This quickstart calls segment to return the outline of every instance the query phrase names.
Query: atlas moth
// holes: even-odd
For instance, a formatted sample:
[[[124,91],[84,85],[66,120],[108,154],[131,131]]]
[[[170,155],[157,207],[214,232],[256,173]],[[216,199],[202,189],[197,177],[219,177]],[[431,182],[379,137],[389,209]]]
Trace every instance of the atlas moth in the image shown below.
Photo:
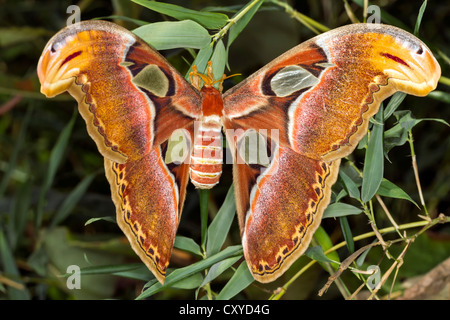
[[[350,24],[319,35],[291,49],[224,93],[214,87],[215,80],[210,69],[204,75],[194,69],[190,83],[159,53],[131,32],[113,23],[102,21],[88,21],[62,29],[48,42],[39,61],[38,70],[42,93],[51,98],[67,90],[78,102],[79,111],[86,122],[88,131],[104,158],[106,176],[110,184],[112,199],[116,207],[117,222],[137,254],[160,282],[164,282],[182,211],[189,179],[199,188],[210,188],[218,182],[222,171],[222,130],[232,153],[236,204],[244,255],[249,269],[255,279],[261,282],[270,282],[282,275],[307,248],[330,200],[331,188],[338,176],[340,159],[351,153],[368,129],[369,120],[377,111],[382,101],[398,90],[421,97],[435,89],[440,75],[440,67],[429,49],[416,37],[396,27],[377,24]],[[253,136],[265,141],[269,162],[248,161],[248,150],[242,144]],[[180,162],[168,160],[168,143],[175,130],[181,136],[188,151]]]

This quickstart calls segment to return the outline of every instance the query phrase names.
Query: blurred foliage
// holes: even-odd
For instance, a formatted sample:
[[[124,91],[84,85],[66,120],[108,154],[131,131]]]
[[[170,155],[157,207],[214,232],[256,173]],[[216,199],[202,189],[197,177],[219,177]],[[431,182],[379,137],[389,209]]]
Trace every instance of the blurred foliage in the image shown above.
[[[66,94],[50,100],[40,94],[36,68],[41,51],[51,36],[64,27],[68,18],[67,7],[73,4],[80,6],[82,20],[105,17],[130,29],[140,26],[125,17],[151,23],[174,19],[125,0],[38,1],[34,0],[0,0],[0,293],[0,299],[82,299],[113,298],[132,299],[139,295],[143,287],[153,277],[144,270],[116,224],[101,218],[115,216],[115,210],[110,197],[110,189],[103,172],[103,160],[86,131],[84,121],[75,112],[76,102]],[[266,2],[261,7],[230,48],[227,73],[240,73],[244,76],[231,79],[228,87],[249,75],[283,52],[315,35],[313,31],[300,23],[274,3]],[[431,219],[442,213],[450,217],[450,139],[448,126],[434,121],[424,121],[413,128],[414,145],[424,197]],[[438,225],[424,233],[410,245],[397,275],[395,290],[402,290],[401,283],[406,279],[422,275],[450,256],[450,232],[448,225]],[[450,7],[449,1],[429,1],[420,27],[419,36],[432,50],[441,64],[443,77],[449,77],[450,33],[448,22]],[[357,17],[362,21],[363,10],[358,1],[289,1],[292,7],[309,18],[331,29],[351,22],[345,2]],[[420,203],[411,162],[411,149],[405,144],[391,150],[385,165],[385,177],[403,189],[416,203]],[[400,110],[410,110],[416,118],[450,119],[449,84],[440,83],[437,90],[441,92],[426,98],[407,96],[400,106]],[[379,5],[390,22],[413,32],[422,1],[400,0],[379,0],[370,3]],[[329,273],[316,264],[293,283],[282,299],[318,299],[317,293],[327,280]],[[178,234],[201,243],[201,229],[199,195],[190,184],[188,196]],[[265,299],[312,260],[302,256],[282,278],[268,285],[254,283],[235,297],[245,299]],[[99,277],[99,270],[83,277],[82,290],[68,290],[64,276],[67,266],[74,264],[84,267],[109,266],[129,264],[134,268],[105,272]],[[418,220],[418,214],[425,215],[413,202],[391,198],[382,198],[399,225]],[[247,2],[241,0],[225,1],[192,0],[181,3],[186,8],[222,12],[230,17]],[[231,167],[226,165],[220,184],[209,195],[209,211],[212,216],[219,210],[231,184]],[[174,49],[162,52],[180,72],[186,72],[193,59],[188,50]],[[187,266],[199,260],[198,255],[175,248],[170,266],[175,268]],[[198,291],[169,288],[151,296],[156,299],[196,298]],[[345,218],[353,236],[371,232],[370,228],[362,215],[352,215]],[[343,241],[343,232],[337,219],[324,219],[322,224],[333,244]],[[211,291],[220,292],[235,272],[229,268],[211,283]],[[225,246],[241,244],[238,227],[234,220]],[[341,278],[351,293],[362,283],[347,271]],[[392,226],[378,205],[374,203],[378,228]],[[369,251],[364,265],[378,264],[381,254],[379,246]],[[341,299],[343,295],[332,285],[322,299]],[[361,169],[365,154],[358,149],[350,158]],[[389,252],[397,258],[405,246],[394,243]],[[350,254],[346,246],[337,251],[342,260]],[[396,124],[392,116],[386,123],[386,130]],[[358,248],[370,243],[372,238],[356,243]],[[393,262],[383,258],[388,268]],[[86,224],[92,217],[100,220]],[[347,173],[352,174],[351,168],[345,167]],[[233,270],[239,270],[239,260]],[[184,288],[192,288],[192,284],[185,284]]]

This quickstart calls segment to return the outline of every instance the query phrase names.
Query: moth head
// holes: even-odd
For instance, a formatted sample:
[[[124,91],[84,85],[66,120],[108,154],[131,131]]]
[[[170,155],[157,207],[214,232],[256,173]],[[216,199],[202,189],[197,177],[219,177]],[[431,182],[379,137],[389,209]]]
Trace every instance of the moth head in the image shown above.
[[[225,74],[219,79],[215,80],[214,78],[212,65],[212,61],[209,61],[206,74],[199,73],[196,65],[192,66],[192,70],[189,74],[191,83],[196,89],[200,91],[202,87],[201,81],[203,81],[203,86],[207,87],[211,87],[218,83],[219,84],[218,89],[221,93],[223,90],[223,81],[239,74],[235,74],[227,76]]]

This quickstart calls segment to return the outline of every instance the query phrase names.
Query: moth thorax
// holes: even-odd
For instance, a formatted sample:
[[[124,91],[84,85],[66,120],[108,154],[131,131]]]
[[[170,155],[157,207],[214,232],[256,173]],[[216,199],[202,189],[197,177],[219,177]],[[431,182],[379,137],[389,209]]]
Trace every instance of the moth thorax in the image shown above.
[[[221,126],[219,122],[213,121],[207,122],[203,121],[196,124],[193,150],[192,151],[190,166],[190,175],[191,181],[197,188],[206,189],[211,188],[218,183],[222,172],[223,154],[222,139]]]

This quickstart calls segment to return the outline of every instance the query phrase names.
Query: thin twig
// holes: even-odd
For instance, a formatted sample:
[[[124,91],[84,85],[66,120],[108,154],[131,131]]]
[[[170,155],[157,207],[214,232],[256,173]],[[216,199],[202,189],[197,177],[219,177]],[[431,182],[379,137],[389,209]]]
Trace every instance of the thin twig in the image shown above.
[[[380,244],[380,242],[377,242],[370,244],[363,247],[359,249],[352,254],[348,257],[339,265],[338,269],[334,274],[330,276],[326,284],[320,290],[318,294],[320,296],[321,296],[326,292],[329,287],[342,273],[342,272],[346,270],[355,259],[365,251],[370,248],[372,247]]]
[[[395,268],[400,268],[403,263],[403,258],[412,241],[408,240],[407,239],[407,244],[400,255],[398,257],[389,269],[386,271],[381,279],[380,283],[375,287],[368,299],[369,300],[371,300],[376,293],[378,292],[381,287],[387,280],[394,269]]]
[[[254,0],[251,4],[247,6],[240,12],[234,17],[228,20],[228,23],[222,28],[214,35],[213,34],[212,43],[216,43],[219,39],[223,38],[232,26],[233,25],[238,21],[255,5],[262,0]]]
[[[424,220],[409,223],[397,226],[399,230],[411,229],[412,228],[423,227],[420,231],[416,233],[416,236],[420,235],[423,232],[434,226],[435,224],[442,223],[450,223],[450,218],[442,214],[436,218],[430,221]],[[281,287],[277,289],[276,293],[274,293],[269,299],[273,300],[277,300],[281,298],[287,290],[287,289],[293,282],[310,268],[318,261],[312,260],[301,269]],[[358,241],[375,236],[375,232],[372,231],[358,236],[353,237],[354,242]],[[324,252],[325,255],[335,251],[345,246],[347,241],[343,241],[329,249]],[[378,230],[379,233],[382,234],[389,232],[395,231],[395,227],[389,227]],[[403,238],[398,241],[405,241]],[[397,242],[394,239],[391,243]]]
[[[424,199],[420,181],[419,174],[414,146],[413,142],[414,142],[411,129],[408,133],[409,135],[409,143],[411,152],[412,160],[412,165],[416,182],[416,183],[418,190],[420,201],[425,211],[427,217],[430,217],[429,216]]]
[[[391,215],[389,211],[381,197],[377,194],[376,193],[376,198],[379,203],[381,206],[386,215],[396,230],[398,234],[402,237],[401,233],[399,232],[397,223],[395,221]]]
[[[320,23],[301,13],[292,8],[288,3],[276,0],[269,1],[285,9],[285,11],[295,19],[301,23],[316,34],[320,34],[321,32],[325,32],[330,30],[329,28]]]

